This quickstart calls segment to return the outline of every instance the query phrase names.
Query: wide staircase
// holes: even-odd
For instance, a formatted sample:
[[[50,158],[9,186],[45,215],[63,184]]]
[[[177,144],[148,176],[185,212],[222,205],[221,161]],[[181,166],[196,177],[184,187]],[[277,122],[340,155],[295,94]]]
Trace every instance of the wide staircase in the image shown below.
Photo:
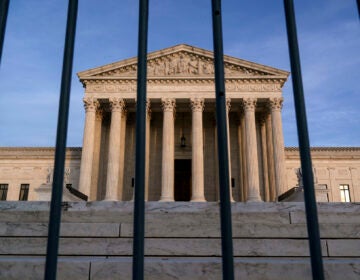
[[[218,203],[170,203],[148,202],[146,206],[145,271],[145,279],[204,279],[221,279],[222,275],[219,207]],[[235,279],[311,279],[311,272],[307,234],[303,203],[291,203],[232,203],[232,211]],[[59,248],[58,271],[58,279],[131,279],[132,263],[132,242],[133,202],[108,202],[102,201],[89,203],[81,202],[64,203],[62,213],[61,235]],[[49,202],[0,202],[0,279],[43,279],[46,250]],[[360,205],[335,203],[318,204],[323,259],[326,279],[360,279]]]

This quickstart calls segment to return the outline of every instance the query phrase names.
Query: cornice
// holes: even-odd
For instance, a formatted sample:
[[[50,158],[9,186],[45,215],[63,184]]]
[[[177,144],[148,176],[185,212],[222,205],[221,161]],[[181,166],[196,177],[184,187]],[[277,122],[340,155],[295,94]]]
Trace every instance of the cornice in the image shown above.
[[[261,75],[253,76],[240,75],[238,76],[225,77],[225,81],[238,81],[242,82],[253,81],[263,81],[267,82],[282,81],[283,84],[286,80],[283,76],[263,76]],[[175,81],[191,80],[200,81],[209,81],[214,82],[214,77],[204,76],[197,75],[199,76],[173,76],[175,77],[169,76],[148,76],[147,79],[148,82],[155,81],[170,81],[168,82]],[[116,77],[110,76],[98,76],[94,77],[90,76],[82,77],[82,82],[95,81],[99,81],[103,83],[117,83],[136,82],[138,78],[131,76]]]
[[[323,146],[325,147],[312,147],[309,149],[313,152],[322,151],[341,152],[360,152],[360,147],[354,147],[356,146],[350,147],[329,147]],[[296,147],[285,147],[285,151],[289,151],[289,152],[293,151],[294,152],[298,152],[300,148]]]
[[[40,159],[53,159],[55,155],[55,147],[0,147],[0,159],[19,159],[23,158]],[[66,157],[76,158],[80,159],[81,152],[82,148],[80,147],[70,147],[66,149]]]
[[[187,84],[215,84],[215,81],[214,77],[204,77],[199,76],[195,77],[147,77],[147,84],[180,84],[178,85]],[[286,81],[283,76],[254,76],[248,77],[244,76],[242,77],[225,77],[225,83],[227,84],[231,83],[250,84],[260,83],[265,84],[279,84],[281,89]],[[106,84],[111,85],[116,84],[129,85],[133,85],[137,83],[137,79],[133,77],[87,77],[80,81],[85,89],[88,84]]]
[[[0,152],[5,151],[35,151],[44,152],[55,151],[55,147],[0,147]],[[70,147],[66,148],[66,151],[80,151],[83,149],[80,147]]]
[[[310,150],[312,158],[315,159],[320,160],[324,159],[329,160],[353,160],[360,161],[360,147],[312,147]],[[299,147],[285,147],[285,154],[287,159],[294,159],[299,160],[300,158]]]

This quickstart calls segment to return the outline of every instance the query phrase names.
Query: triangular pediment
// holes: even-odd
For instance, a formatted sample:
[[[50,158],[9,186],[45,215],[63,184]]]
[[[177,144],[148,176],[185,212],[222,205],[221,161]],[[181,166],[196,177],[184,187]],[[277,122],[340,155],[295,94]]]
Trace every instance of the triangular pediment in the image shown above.
[[[153,52],[148,54],[147,71],[148,78],[168,78],[187,77],[189,78],[214,77],[213,52],[183,44],[169,48]],[[288,72],[267,66],[251,62],[228,56],[224,56],[225,74],[226,78],[257,77],[265,78],[267,76],[270,78],[286,78],[288,76]],[[78,73],[80,80],[88,79],[111,78],[117,79],[126,78],[136,78],[137,72],[137,57],[132,58],[92,69]]]

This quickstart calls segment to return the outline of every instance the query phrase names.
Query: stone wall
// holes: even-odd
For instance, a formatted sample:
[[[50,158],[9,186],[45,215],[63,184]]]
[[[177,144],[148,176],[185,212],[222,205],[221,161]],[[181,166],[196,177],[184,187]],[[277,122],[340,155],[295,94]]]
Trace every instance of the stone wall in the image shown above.
[[[54,148],[0,148],[0,184],[8,184],[7,200],[19,200],[20,184],[30,184],[28,200],[39,200],[39,191],[51,184],[54,158]],[[318,190],[317,192],[318,200],[322,201],[337,202],[341,201],[339,186],[348,184],[351,202],[360,202],[360,148],[340,148],[312,148],[312,158],[314,169],[315,184]],[[215,149],[216,141],[213,114],[204,112],[204,133],[205,191],[206,199],[213,202],[218,200],[218,188],[217,163]],[[152,114],[152,126],[150,149],[149,201],[155,201],[160,198],[161,180],[162,114],[160,112]],[[125,158],[126,166],[124,180],[124,200],[132,200],[132,179],[134,175],[134,157],[135,149],[134,145],[129,145],[134,136],[134,127],[130,125],[127,130],[127,138]],[[81,153],[81,148],[68,148],[66,156],[66,169],[68,173],[65,177],[65,183],[70,184],[76,189],[78,185]],[[240,200],[240,179],[238,155],[238,143],[236,143],[236,127],[230,127],[230,141],[232,142],[231,159],[232,176],[235,180],[235,187],[233,191],[233,196],[236,202]],[[299,185],[296,173],[300,165],[299,153],[297,148],[285,148],[288,190]],[[175,159],[186,158],[191,159],[191,138],[190,128],[185,127],[184,133],[187,145],[185,149],[179,148],[180,144],[176,142]],[[106,164],[101,164],[107,161],[104,157],[99,163],[104,169],[100,168],[99,183],[101,187],[97,195],[100,199],[104,197],[106,176]],[[180,130],[181,122],[179,118],[176,124],[177,129],[175,141],[180,140]],[[102,141],[106,141],[106,132]]]
[[[7,200],[19,200],[20,188],[21,184],[29,184],[29,191],[28,200],[39,200],[39,193],[43,190],[45,191],[52,182],[55,148],[0,148],[0,184],[8,184]],[[72,187],[77,188],[78,186],[79,174],[80,166],[81,148],[69,148],[66,154],[65,173],[64,184],[72,184]]]
[[[322,201],[337,202],[341,201],[339,185],[348,185],[349,187],[351,202],[360,202],[360,183],[359,179],[360,165],[360,148],[350,148],[340,147],[338,148],[312,148],[312,158],[314,179],[315,187],[318,189],[317,194],[317,199]],[[300,168],[299,152],[297,148],[286,148],[286,156],[287,180],[289,189],[299,185],[296,173],[298,168]]]

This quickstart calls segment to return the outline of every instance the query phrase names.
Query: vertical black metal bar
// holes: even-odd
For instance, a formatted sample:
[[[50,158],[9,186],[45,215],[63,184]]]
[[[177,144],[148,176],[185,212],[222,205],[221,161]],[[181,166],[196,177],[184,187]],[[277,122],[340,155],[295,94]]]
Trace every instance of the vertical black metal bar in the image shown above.
[[[287,32],[291,67],[295,106],[297,126],[300,152],[302,172],[303,176],[304,194],[309,243],[311,258],[311,262],[313,279],[320,280],[324,279],[323,266],[320,239],[316,201],[314,189],[314,183],[310,150],[306,113],[302,79],[298,45],[294,7],[293,0],[284,0]]]
[[[222,271],[224,280],[234,280],[233,255],[232,230],[231,217],[230,191],[229,186],[229,162],[227,134],[226,115],[226,106],[225,87],[224,74],[223,51],[222,25],[221,12],[221,0],[212,0],[212,11],[213,33],[214,56],[215,76],[216,100],[217,141],[218,145],[219,171],[220,195],[220,206],[221,228],[222,252]]]
[[[134,215],[134,225],[133,254],[133,280],[144,280],[144,236],[145,204],[144,200],[145,180],[145,150],[146,128],[146,91],[147,69],[147,48],[148,26],[148,14],[149,0],[139,0],[139,25],[138,40],[137,91],[136,127],[136,156],[135,179]]]
[[[360,20],[360,0],[357,0],[357,5],[359,17]]]
[[[50,217],[48,233],[47,250],[45,270],[45,279],[48,280],[56,279],[57,260],[61,214],[61,206],[63,186],[63,181],[65,160],[68,117],[70,94],[72,68],[74,48],[77,14],[78,4],[78,0],[69,0],[68,9],[66,33],[63,62],[60,96],[58,116],[57,132],[54,167],[54,172],[50,210]]]
[[[9,0],[0,0],[1,1],[0,4],[0,65],[1,63],[2,53],[4,40],[6,27],[7,17],[9,4]]]

